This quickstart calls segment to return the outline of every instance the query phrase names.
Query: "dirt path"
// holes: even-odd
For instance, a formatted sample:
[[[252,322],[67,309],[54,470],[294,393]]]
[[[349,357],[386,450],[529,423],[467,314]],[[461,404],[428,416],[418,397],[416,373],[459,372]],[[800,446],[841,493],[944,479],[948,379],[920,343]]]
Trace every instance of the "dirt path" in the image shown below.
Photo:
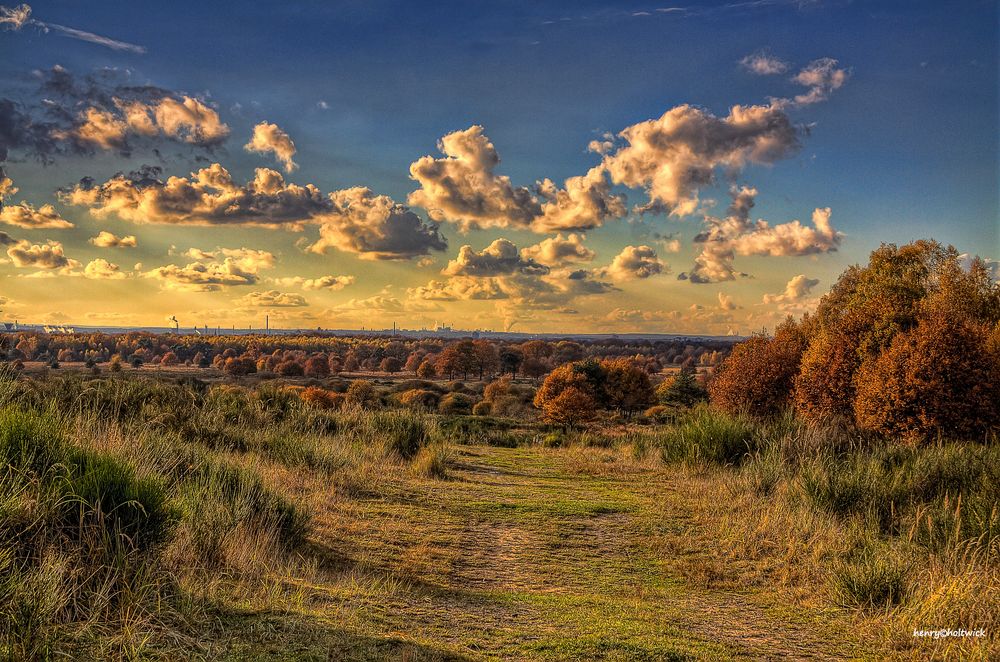
[[[718,659],[850,659],[860,655],[847,616],[832,610],[792,608],[777,590],[710,590],[679,577],[666,550],[688,548],[691,538],[704,540],[704,532],[695,530],[683,482],[672,481],[668,473],[641,469],[595,476],[569,470],[558,450],[464,447],[449,481],[409,479],[386,485],[381,498],[330,502],[314,534],[330,561],[308,580],[311,597],[296,614],[309,633],[300,657],[315,659],[563,659],[649,660]]]

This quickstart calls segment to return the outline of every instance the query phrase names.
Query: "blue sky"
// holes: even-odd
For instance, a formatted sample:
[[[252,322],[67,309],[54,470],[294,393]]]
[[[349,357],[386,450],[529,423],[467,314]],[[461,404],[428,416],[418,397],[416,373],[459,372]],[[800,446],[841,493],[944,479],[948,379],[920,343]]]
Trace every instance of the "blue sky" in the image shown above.
[[[819,280],[808,296],[821,295],[845,266],[861,260],[882,241],[901,243],[928,236],[984,257],[1000,257],[998,209],[998,15],[993,2],[787,2],[775,1],[726,3],[394,3],[386,2],[304,3],[31,3],[31,18],[140,46],[145,52],[116,49],[28,24],[0,32],[0,73],[8,96],[25,104],[34,93],[33,71],[60,65],[80,76],[105,68],[129,71],[130,83],[151,84],[214,107],[231,137],[211,150],[162,149],[159,161],[149,149],[62,155],[46,166],[14,150],[3,167],[21,198],[37,206],[51,202],[76,227],[66,230],[13,229],[16,240],[58,241],[83,264],[101,254],[86,239],[100,229],[138,235],[139,270],[115,253],[124,276],[111,283],[72,281],[100,308],[126,321],[126,309],[106,296],[132,296],[163,284],[141,274],[169,263],[184,264],[169,248],[246,247],[278,254],[277,265],[246,288],[170,289],[171,306],[194,313],[246,298],[249,291],[283,291],[278,278],[350,274],[352,286],[308,295],[309,304],[282,308],[289,324],[343,326],[374,316],[375,323],[404,318],[418,325],[442,319],[457,323],[470,315],[498,328],[516,317],[522,327],[555,330],[569,322],[595,329],[743,331],[768,324],[795,306],[762,306],[762,295],[779,293],[796,274]],[[522,248],[552,235],[514,227],[488,227],[463,233],[447,218],[440,225],[449,246],[425,266],[411,260],[376,260],[336,248],[321,255],[301,252],[301,234],[255,228],[132,223],[55,200],[54,190],[88,176],[100,182],[144,163],[159,164],[164,176],[181,175],[218,161],[241,183],[275,162],[241,149],[258,122],[274,122],[295,141],[297,168],[286,180],[314,184],[324,193],[361,185],[403,204],[416,187],[409,165],[424,155],[440,157],[436,142],[447,134],[480,124],[501,158],[497,172],[526,187],[546,177],[560,184],[600,163],[602,156],[586,150],[589,142],[687,103],[723,118],[734,104],[763,104],[803,92],[790,77],[819,58],[833,58],[850,77],[821,102],[787,109],[787,115],[801,130],[801,148],[773,163],[748,165],[731,180],[718,170],[714,184],[699,187],[698,199],[718,202],[711,214],[723,214],[732,182],[758,189],[753,215],[775,224],[808,219],[813,209],[831,207],[833,227],[843,234],[837,249],[804,256],[749,255],[735,259],[739,270],[754,277],[697,284],[676,279],[689,269],[699,247],[690,242],[702,226],[701,215],[628,214],[586,232],[599,269],[626,246],[653,245],[650,233],[675,234],[683,243],[679,253],[656,252],[663,267],[654,277],[626,277],[607,295],[546,303],[521,297],[408,305],[406,289],[434,279],[465,243],[478,251],[502,236]],[[26,284],[28,271],[12,262],[0,267],[0,297],[7,297],[7,312],[83,323],[77,302],[64,300],[51,277]],[[779,75],[754,75],[739,64],[745,56],[762,52],[788,65]],[[632,206],[647,201],[642,186],[613,188]],[[154,306],[128,323],[157,321],[165,310]],[[620,320],[601,317],[607,310],[621,310]],[[66,268],[55,279],[74,278]]]

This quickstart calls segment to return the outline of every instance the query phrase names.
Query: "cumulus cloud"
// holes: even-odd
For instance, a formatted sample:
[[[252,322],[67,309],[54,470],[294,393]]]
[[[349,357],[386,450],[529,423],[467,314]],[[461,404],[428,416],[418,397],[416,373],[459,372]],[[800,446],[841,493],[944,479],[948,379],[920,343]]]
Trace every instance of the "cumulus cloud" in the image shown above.
[[[120,173],[99,186],[87,179],[61,193],[61,199],[68,204],[88,207],[91,214],[100,219],[112,215],[131,222],[197,225],[254,225],[274,227],[297,227],[332,209],[330,201],[312,184],[301,186],[286,182],[279,172],[265,168],[256,169],[254,178],[244,185],[236,184],[227,170],[220,164],[214,163],[185,177],[168,177],[165,181],[159,178],[159,168],[148,168],[126,174]]]
[[[550,266],[560,266],[568,263],[585,262],[591,261],[596,257],[596,253],[584,245],[584,235],[575,233],[570,233],[564,237],[561,232],[554,237],[549,237],[534,245],[522,249],[521,254],[524,259],[533,260],[539,263]]]
[[[337,276],[328,275],[315,278],[305,278],[297,276],[274,279],[274,282],[286,286],[296,286],[300,287],[304,290],[340,290],[355,283],[356,279],[354,276]]]
[[[2,203],[3,198],[15,195],[19,190],[13,185],[13,181],[8,177],[2,168],[0,168],[0,203]]]
[[[389,196],[377,195],[367,187],[356,187],[331,193],[329,197],[332,207],[320,220],[320,239],[307,248],[312,252],[324,254],[329,247],[356,254],[361,258],[385,260],[396,259],[408,259],[447,249],[447,242],[440,234],[437,224],[425,222],[408,208],[393,201]]]
[[[25,239],[9,245],[7,255],[15,266],[21,268],[33,268],[45,270],[69,270],[80,266],[79,262],[65,256],[63,245],[59,242],[50,240],[43,244],[33,244]]]
[[[783,292],[776,294],[763,294],[763,304],[772,304],[795,303],[799,302],[806,298],[820,281],[816,279],[809,278],[803,274],[799,274],[789,280]]]
[[[302,307],[309,305],[302,295],[291,293],[285,293],[274,290],[267,291],[251,292],[237,301],[245,306],[259,307]]]
[[[296,150],[294,143],[287,133],[275,124],[266,122],[261,122],[254,127],[251,139],[244,147],[245,151],[260,153],[271,153],[283,164],[285,171],[290,173],[296,169],[297,165],[293,160]]]
[[[616,290],[613,284],[600,280],[600,274],[587,269],[552,268],[527,257],[512,243],[505,239],[498,239],[478,253],[469,246],[463,246],[455,260],[450,261],[442,272],[446,279],[431,281],[425,285],[407,289],[409,300],[438,301],[491,300],[502,302],[501,314],[508,317],[520,310],[539,309],[551,310],[564,309],[570,302],[579,297],[602,294]]]
[[[735,303],[731,295],[727,295],[722,292],[718,292],[719,307],[721,310],[730,311],[740,308],[740,306]]]
[[[227,257],[223,262],[196,262],[181,266],[172,264],[156,268],[144,273],[144,277],[159,281],[164,288],[173,290],[195,292],[207,292],[220,290],[225,287],[257,284],[259,278],[256,272],[252,272],[241,268],[237,261]]]
[[[84,269],[83,275],[87,278],[92,279],[124,279],[128,277],[127,273],[121,271],[119,266],[101,258],[98,258],[88,263]]]
[[[438,145],[445,158],[424,156],[410,165],[410,177],[419,183],[421,188],[411,193],[408,199],[409,204],[425,208],[432,219],[453,221],[466,229],[494,227],[526,227],[542,213],[541,205],[529,189],[512,185],[509,178],[493,172],[501,161],[493,144],[485,134],[482,126],[475,125],[465,130],[452,132],[441,138]]]
[[[617,255],[613,259],[610,265],[599,270],[599,274],[610,278],[615,281],[622,281],[648,278],[667,271],[668,267],[659,259],[655,250],[646,244],[639,246],[627,246]]]
[[[147,148],[158,153],[166,142],[210,151],[221,144],[229,134],[229,128],[206,101],[151,85],[136,85],[127,69],[104,68],[85,76],[77,76],[58,64],[49,70],[36,72],[38,89],[25,93],[20,99],[0,98],[0,161],[6,160],[12,150],[50,164],[60,154],[90,155],[98,151],[112,150],[123,156],[130,156],[135,148]]]
[[[538,183],[537,187],[540,197],[545,200],[542,206],[542,215],[531,222],[531,229],[537,232],[550,232],[562,230],[585,230],[601,226],[606,220],[623,217],[627,212],[623,196],[612,194],[603,166],[598,166],[590,169],[586,175],[567,178],[564,189],[559,189],[551,180],[545,179]]]
[[[816,208],[812,214],[813,227],[806,226],[797,220],[772,226],[767,221],[758,220],[746,232],[734,238],[733,245],[736,253],[741,255],[776,256],[798,256],[818,254],[837,251],[844,234],[833,229],[830,222],[831,208]]]
[[[784,73],[788,70],[789,64],[765,51],[758,51],[758,52],[748,55],[740,60],[740,65],[750,72],[757,75],[771,75]]]
[[[197,260],[184,266],[170,264],[147,271],[142,276],[159,281],[164,288],[182,291],[204,292],[215,291],[231,286],[253,285],[259,282],[259,270],[274,268],[275,256],[268,251],[244,248],[233,249],[227,248],[220,248],[210,251],[192,248],[184,254]]]
[[[158,168],[147,167],[128,174],[120,173],[100,186],[87,179],[61,194],[61,199],[68,204],[87,206],[94,217],[101,218],[111,215],[134,222],[197,225],[251,225],[300,229],[307,223],[319,225],[319,239],[307,249],[318,254],[333,248],[357,254],[364,259],[407,259],[446,249],[447,245],[436,224],[426,222],[410,210],[384,195],[377,195],[363,186],[333,192],[327,196],[312,184],[302,186],[286,182],[279,172],[265,168],[256,168],[254,180],[238,186],[224,167],[215,163],[186,177],[170,177],[163,181]]]
[[[813,227],[805,225],[798,220],[773,226],[763,219],[751,222],[750,215],[757,193],[756,188],[744,187],[732,189],[733,199],[725,218],[705,217],[706,228],[695,237],[695,242],[702,245],[702,252],[696,257],[694,268],[678,277],[696,283],[707,283],[733,280],[747,274],[734,270],[735,255],[754,256],[801,256],[835,252],[839,247],[844,235],[835,230],[830,223],[830,208],[817,208],[812,215]]]
[[[462,245],[456,258],[448,263],[441,274],[456,276],[491,277],[519,273],[531,275],[543,275],[549,273],[550,269],[531,258],[522,257],[515,244],[505,239],[501,238],[494,241],[480,252],[476,252],[470,245]]]
[[[0,211],[0,222],[5,224],[28,229],[63,229],[75,227],[72,223],[61,217],[52,205],[47,204],[37,208],[26,202],[22,201],[19,205],[4,205]]]
[[[201,261],[218,261],[231,260],[243,271],[254,274],[263,269],[270,269],[275,266],[276,258],[274,254],[265,250],[242,247],[240,248],[217,248],[213,250],[206,250],[195,248],[190,248],[182,254],[191,259]]]
[[[18,191],[10,178],[6,176],[4,170],[0,167],[0,223],[28,229],[64,229],[74,227],[72,223],[61,217],[51,204],[36,208],[24,200],[19,204],[4,204],[4,198],[15,195]]]
[[[500,285],[499,280],[494,278],[454,277],[444,280],[431,280],[427,284],[407,289],[410,299],[431,301],[488,300],[502,299],[507,298],[508,294]]]
[[[0,246],[7,246],[11,245],[16,244],[18,240],[10,236],[8,233],[0,231]]]
[[[199,100],[188,96],[177,98],[167,96],[152,102],[114,98],[111,108],[92,106],[82,110],[72,128],[55,131],[54,137],[73,141],[85,146],[92,146],[107,150],[127,151],[129,135],[150,137],[161,135],[174,140],[203,147],[211,147],[221,144],[229,134],[229,127],[222,121],[215,110]]]
[[[128,235],[120,237],[111,232],[101,230],[98,235],[89,239],[89,243],[95,246],[103,248],[131,248],[137,246],[137,238],[133,235]]]
[[[688,215],[697,209],[699,188],[714,183],[716,169],[723,168],[732,176],[749,164],[771,164],[794,153],[799,147],[798,131],[781,107],[773,103],[766,106],[733,106],[726,117],[718,117],[707,111],[688,105],[676,106],[657,119],[638,123],[625,129],[618,135],[628,143],[604,158],[604,164],[613,182],[635,188],[645,188],[651,202],[640,210],[664,210],[678,216]]]
[[[371,311],[383,313],[401,313],[407,311],[407,306],[401,301],[395,297],[383,294],[361,299],[351,299],[346,302],[335,307],[334,310],[338,312],[363,311]]]
[[[508,177],[494,172],[501,161],[494,145],[485,134],[482,126],[475,125],[467,129],[449,133],[440,140],[438,146],[444,157],[425,156],[410,165],[410,176],[421,186],[408,197],[409,204],[424,208],[433,220],[456,222],[462,230],[494,227],[531,229],[537,232],[590,229],[599,226],[607,219],[623,216],[626,212],[623,198],[612,194],[602,166],[593,168],[585,175],[568,178],[562,190],[548,178],[538,182],[534,188],[513,185]]]

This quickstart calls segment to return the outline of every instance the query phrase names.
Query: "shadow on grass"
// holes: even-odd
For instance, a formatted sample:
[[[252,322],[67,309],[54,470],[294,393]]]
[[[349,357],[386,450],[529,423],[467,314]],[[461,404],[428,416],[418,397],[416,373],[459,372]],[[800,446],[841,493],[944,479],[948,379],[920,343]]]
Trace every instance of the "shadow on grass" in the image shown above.
[[[292,615],[276,612],[241,613],[233,610],[215,610],[207,615],[212,619],[211,627],[199,633],[209,641],[202,640],[199,653],[189,659],[234,661],[255,660],[331,660],[341,661],[404,660],[408,662],[433,661],[462,662],[473,659],[455,652],[411,642],[394,635],[372,636],[350,631],[332,622],[298,614]]]

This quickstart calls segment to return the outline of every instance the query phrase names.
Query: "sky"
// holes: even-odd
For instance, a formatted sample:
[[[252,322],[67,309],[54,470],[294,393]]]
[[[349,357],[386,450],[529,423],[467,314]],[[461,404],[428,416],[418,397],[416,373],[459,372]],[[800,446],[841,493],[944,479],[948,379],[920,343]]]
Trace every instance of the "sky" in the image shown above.
[[[255,3],[35,2],[0,9],[0,319],[33,323],[133,326],[222,326],[308,328],[457,328],[548,332],[751,333],[811,309],[847,266],[863,262],[880,243],[932,238],[984,259],[1000,259],[998,9],[995,2],[878,2],[751,0],[739,2],[317,2]]]

